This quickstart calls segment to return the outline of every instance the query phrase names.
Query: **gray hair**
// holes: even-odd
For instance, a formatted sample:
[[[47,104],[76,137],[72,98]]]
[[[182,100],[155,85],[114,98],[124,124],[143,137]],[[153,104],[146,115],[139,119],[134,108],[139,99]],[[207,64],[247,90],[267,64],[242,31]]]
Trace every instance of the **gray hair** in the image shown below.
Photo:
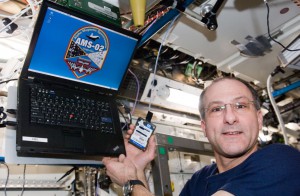
[[[203,90],[200,96],[199,105],[198,109],[199,109],[200,114],[200,118],[203,119],[205,118],[205,108],[204,98],[207,91],[210,87],[211,86],[216,83],[227,79],[232,80],[238,81],[244,84],[250,91],[252,95],[252,97],[254,101],[254,105],[257,110],[258,110],[261,108],[261,104],[257,91],[248,83],[243,80],[239,79],[240,78],[230,77],[222,77],[214,80],[208,87]]]

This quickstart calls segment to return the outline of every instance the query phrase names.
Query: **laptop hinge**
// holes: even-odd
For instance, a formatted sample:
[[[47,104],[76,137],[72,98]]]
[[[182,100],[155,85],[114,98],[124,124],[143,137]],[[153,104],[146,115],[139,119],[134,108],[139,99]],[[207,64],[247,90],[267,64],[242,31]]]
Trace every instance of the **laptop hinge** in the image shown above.
[[[28,78],[29,81],[33,81],[35,78],[36,77],[30,76]]]

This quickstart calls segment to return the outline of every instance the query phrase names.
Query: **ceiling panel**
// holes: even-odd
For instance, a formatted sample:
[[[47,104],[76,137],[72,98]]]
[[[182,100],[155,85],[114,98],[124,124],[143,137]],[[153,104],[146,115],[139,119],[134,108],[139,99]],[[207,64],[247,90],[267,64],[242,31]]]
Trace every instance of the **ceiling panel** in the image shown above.
[[[239,51],[235,45],[231,44],[231,40],[235,40],[243,44],[247,44],[245,37],[249,35],[255,37],[262,35],[267,36],[267,10],[266,6],[262,0],[254,0],[250,1],[240,0],[227,0],[225,4],[220,10],[217,20],[219,26],[216,31],[210,31],[196,22],[188,18],[183,14],[173,27],[167,40],[168,45],[173,48],[188,54],[196,58],[203,58],[210,63],[215,64],[220,70],[228,72],[236,72],[241,75],[246,75],[244,78],[251,80],[258,80],[263,87],[268,75],[278,63],[277,60],[277,53],[283,49],[275,44],[272,48],[272,52],[265,53],[266,55],[254,58],[247,58],[239,56]],[[269,2],[270,12],[270,24],[271,34],[276,32],[281,29],[284,33],[277,38],[285,44],[288,44],[299,32],[300,21],[299,14],[300,8],[290,0],[274,0]],[[162,41],[165,31],[162,31],[153,37],[155,40]],[[200,14],[200,7],[191,6],[190,9]],[[258,74],[257,70],[266,70]],[[214,4],[214,0],[208,2]]]

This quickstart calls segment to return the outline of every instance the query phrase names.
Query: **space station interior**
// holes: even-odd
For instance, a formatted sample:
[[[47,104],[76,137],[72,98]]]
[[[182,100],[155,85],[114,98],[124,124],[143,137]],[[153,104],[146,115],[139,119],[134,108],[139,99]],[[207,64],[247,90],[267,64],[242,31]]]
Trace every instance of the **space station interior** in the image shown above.
[[[146,175],[150,190],[155,195],[178,195],[186,182],[194,172],[215,161],[213,149],[201,129],[198,106],[200,93],[215,79],[226,76],[237,77],[249,83],[258,93],[262,104],[263,126],[259,133],[258,141],[260,148],[275,143],[283,143],[300,150],[300,33],[300,0],[158,0],[87,0],[46,0],[54,5],[51,9],[58,7],[62,15],[72,15],[61,10],[74,10],[75,14],[71,19],[84,15],[83,19],[96,18],[87,22],[104,21],[103,31],[84,28],[71,34],[74,41],[65,47],[62,55],[63,67],[70,72],[73,78],[84,81],[84,86],[89,84],[88,77],[97,74],[107,80],[116,76],[110,72],[100,73],[105,70],[101,55],[106,55],[105,50],[117,48],[112,59],[108,54],[105,62],[120,62],[121,66],[114,68],[111,72],[125,71],[115,92],[118,128],[117,133],[121,134],[128,129],[129,124],[135,124],[139,117],[146,118],[149,111],[153,114],[151,121],[156,127],[154,132],[157,149],[155,160],[147,166]],[[33,113],[32,109],[21,107],[27,112],[19,113],[19,102],[23,99],[27,100],[19,89],[25,66],[29,66],[28,55],[37,61],[29,70],[36,70],[34,77],[48,70],[38,71],[38,60],[51,61],[43,58],[49,54],[58,54],[59,49],[54,47],[65,40],[69,43],[70,38],[60,34],[71,30],[71,22],[59,20],[62,30],[55,28],[37,32],[37,28],[43,24],[38,16],[46,11],[41,8],[44,0],[0,0],[0,127],[0,195],[54,195],[61,196],[80,195],[84,196],[97,195],[122,195],[122,188],[110,181],[105,172],[105,167],[99,157],[107,155],[102,151],[94,150],[99,146],[104,149],[110,142],[100,141],[101,145],[90,137],[91,152],[97,152],[100,156],[74,156],[66,151],[62,154],[45,155],[31,146],[28,154],[23,149],[24,140],[41,145],[49,141],[41,136],[23,137],[21,142],[18,136],[21,122],[17,118],[30,119],[21,115]],[[89,42],[84,43],[82,38],[92,31],[87,39],[100,40],[96,33],[105,38],[109,46],[99,49],[99,45],[92,45],[88,50]],[[106,118],[105,125],[91,128],[95,132],[99,130],[106,133],[110,131],[108,124],[110,119]],[[81,145],[81,141],[70,135],[69,143],[74,149]],[[126,39],[120,39],[115,47],[113,38],[109,37],[114,30],[116,39],[124,32]],[[50,63],[49,70],[53,76],[57,73],[54,65]],[[48,23],[58,18],[56,14],[50,13]],[[88,53],[89,60],[78,57],[83,52]],[[133,47],[129,49],[130,40],[138,39]],[[37,45],[38,54],[34,56],[33,42]],[[73,44],[84,45],[85,49],[78,50]],[[47,117],[38,116],[32,124]],[[68,114],[69,121],[76,114]],[[47,33],[44,38],[39,38],[43,32]],[[81,108],[90,113],[89,108]],[[49,121],[46,127],[55,121]],[[74,134],[71,129],[68,134]]]

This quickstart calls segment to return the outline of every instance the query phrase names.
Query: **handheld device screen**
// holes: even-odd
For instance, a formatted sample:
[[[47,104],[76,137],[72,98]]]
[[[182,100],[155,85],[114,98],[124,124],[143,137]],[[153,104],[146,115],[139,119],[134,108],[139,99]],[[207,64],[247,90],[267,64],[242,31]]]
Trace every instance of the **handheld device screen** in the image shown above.
[[[147,147],[150,136],[152,135],[156,127],[155,125],[147,121],[142,118],[138,118],[135,129],[129,140],[129,143],[133,144],[133,145],[142,150],[145,150]]]

